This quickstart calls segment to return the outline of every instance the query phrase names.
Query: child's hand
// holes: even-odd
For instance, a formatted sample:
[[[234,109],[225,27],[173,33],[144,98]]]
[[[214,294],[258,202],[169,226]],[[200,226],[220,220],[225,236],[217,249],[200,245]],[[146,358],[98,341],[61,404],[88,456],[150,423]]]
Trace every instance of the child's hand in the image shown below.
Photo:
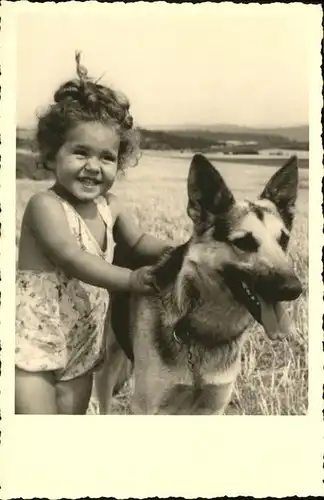
[[[146,294],[150,295],[157,291],[157,290],[152,272],[152,266],[144,266],[132,272],[130,278],[130,289],[132,293]]]

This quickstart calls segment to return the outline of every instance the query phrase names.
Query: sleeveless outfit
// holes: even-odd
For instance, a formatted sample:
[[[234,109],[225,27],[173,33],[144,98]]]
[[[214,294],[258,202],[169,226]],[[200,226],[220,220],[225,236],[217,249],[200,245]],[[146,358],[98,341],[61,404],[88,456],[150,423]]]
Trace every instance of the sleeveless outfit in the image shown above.
[[[107,290],[83,282],[65,274],[59,269],[53,267],[53,271],[17,270],[16,281],[16,366],[29,372],[54,371],[58,380],[67,381],[83,375],[98,368],[105,356],[104,324],[109,302],[109,295]],[[109,206],[105,198],[99,197],[96,201],[99,212],[106,226],[106,251],[102,251],[83,219],[69,203],[53,193],[61,201],[71,231],[76,238],[81,249],[102,258],[109,263],[113,261],[114,242],[112,233],[113,222]]]

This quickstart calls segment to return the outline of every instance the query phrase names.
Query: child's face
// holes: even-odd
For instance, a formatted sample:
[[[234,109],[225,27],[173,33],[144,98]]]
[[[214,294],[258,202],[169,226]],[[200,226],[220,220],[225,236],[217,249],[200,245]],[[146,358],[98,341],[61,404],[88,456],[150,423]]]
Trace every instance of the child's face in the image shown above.
[[[120,138],[116,127],[107,125],[97,122],[85,122],[79,124],[68,132],[65,143],[60,148],[55,158],[54,165],[57,182],[76,198],[81,201],[91,201],[109,190],[115,181],[117,170],[117,163]]]

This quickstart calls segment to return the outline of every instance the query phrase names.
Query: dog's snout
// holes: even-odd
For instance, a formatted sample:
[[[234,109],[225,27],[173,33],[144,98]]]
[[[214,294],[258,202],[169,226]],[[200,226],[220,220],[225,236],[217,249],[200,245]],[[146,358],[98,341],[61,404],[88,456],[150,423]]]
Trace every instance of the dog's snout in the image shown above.
[[[279,288],[277,292],[278,296],[278,300],[285,301],[291,301],[295,300],[301,295],[302,291],[302,286],[300,280],[296,277],[298,276],[294,276],[282,284]]]
[[[297,299],[301,294],[303,290],[302,285],[298,277],[294,275],[284,277],[280,275],[272,275],[271,277],[260,279],[256,287],[257,290],[264,299],[270,301],[292,301]]]

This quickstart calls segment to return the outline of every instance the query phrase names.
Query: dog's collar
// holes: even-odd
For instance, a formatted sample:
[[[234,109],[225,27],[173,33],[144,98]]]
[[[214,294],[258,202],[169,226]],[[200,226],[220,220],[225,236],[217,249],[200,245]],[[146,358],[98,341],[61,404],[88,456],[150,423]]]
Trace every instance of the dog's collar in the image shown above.
[[[189,345],[192,337],[190,335],[190,323],[186,317],[180,319],[173,329],[173,337],[175,341],[179,344],[185,344]]]
[[[173,339],[179,344],[184,344],[188,346],[192,346],[192,343],[196,343],[204,348],[216,348],[230,343],[237,340],[242,334],[240,331],[238,334],[227,339],[223,339],[211,338],[197,333],[197,329],[192,324],[189,317],[186,316],[181,319],[176,324],[173,329]]]
[[[195,339],[192,335],[192,329],[188,318],[184,317],[176,324],[173,330],[173,338],[177,343],[181,345],[185,344],[187,348],[187,362],[189,370],[193,373],[194,379],[197,383],[199,380],[199,367],[197,366],[196,359],[194,359],[194,354],[192,348],[192,341]]]

